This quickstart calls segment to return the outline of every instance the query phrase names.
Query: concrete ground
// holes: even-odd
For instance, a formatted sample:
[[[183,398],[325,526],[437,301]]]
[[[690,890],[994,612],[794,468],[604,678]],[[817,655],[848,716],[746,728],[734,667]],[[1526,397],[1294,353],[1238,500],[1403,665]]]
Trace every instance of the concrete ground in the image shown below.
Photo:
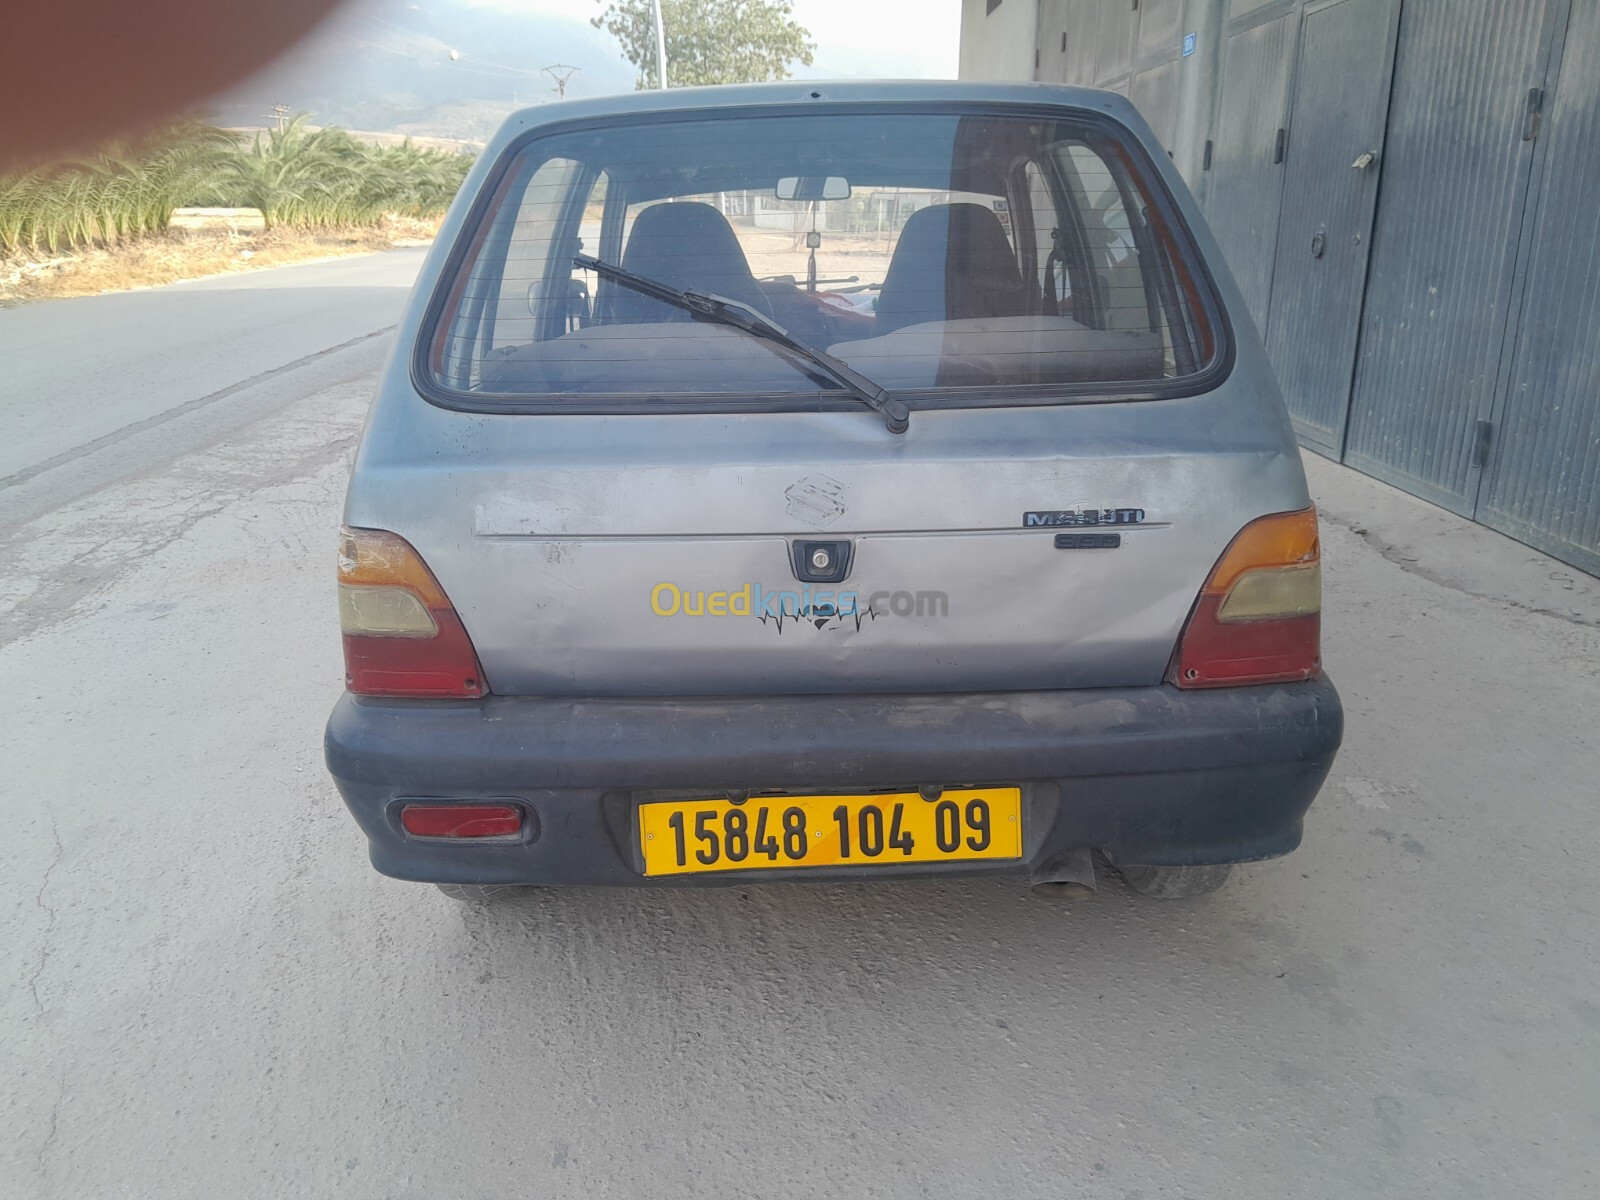
[[[758,886],[676,894],[562,891],[481,912],[376,874],[320,763],[320,725],[341,683],[331,569],[340,491],[368,391],[417,256],[401,254],[0,313],[6,472],[0,484],[0,957],[0,1195],[8,1197],[1119,1197],[1573,1197],[1600,1194],[1600,872],[1600,581],[1332,464],[1308,463],[1325,519],[1327,661],[1348,709],[1347,743],[1296,855],[1247,868],[1205,902],[1149,903],[1110,883],[1093,902],[1039,902],[1012,881]],[[147,304],[186,314],[186,344],[118,347]],[[254,323],[279,322],[280,354],[252,333]],[[48,370],[40,345],[77,346]],[[250,343],[236,365],[226,339]]]

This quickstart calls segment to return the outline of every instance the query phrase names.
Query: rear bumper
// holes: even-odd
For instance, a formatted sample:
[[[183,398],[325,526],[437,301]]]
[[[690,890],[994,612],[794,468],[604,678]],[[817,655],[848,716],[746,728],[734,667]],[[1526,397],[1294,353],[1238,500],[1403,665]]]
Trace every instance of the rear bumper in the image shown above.
[[[1099,847],[1120,863],[1191,864],[1249,861],[1288,853],[1301,841],[1302,818],[1327,774],[1342,737],[1343,713],[1334,686],[1324,678],[1305,683],[1186,692],[1169,687],[971,694],[565,699],[494,697],[468,703],[340,699],[326,729],[326,758],[338,788],[369,840],[372,865],[391,877],[432,882],[685,886],[798,878],[1029,872],[1072,848]],[[634,813],[641,799],[718,794],[734,789],[834,792],[961,784],[1024,785],[1024,859],[1006,862],[744,871],[666,879],[645,878],[639,866]],[[513,842],[427,841],[407,837],[397,819],[402,802],[418,798],[517,800],[534,815],[526,836]]]

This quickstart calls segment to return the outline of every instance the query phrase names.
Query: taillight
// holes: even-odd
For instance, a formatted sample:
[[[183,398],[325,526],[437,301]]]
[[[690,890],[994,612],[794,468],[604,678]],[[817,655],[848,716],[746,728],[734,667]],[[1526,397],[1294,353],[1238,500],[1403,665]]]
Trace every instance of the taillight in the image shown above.
[[[345,527],[341,532],[339,556],[339,605],[348,691],[365,695],[429,697],[477,697],[485,691],[475,650],[450,601],[420,556],[408,542],[393,533]]]
[[[1237,534],[1214,567],[1187,622],[1175,658],[1170,680],[1182,689],[1306,680],[1320,671],[1320,554],[1315,507],[1294,512],[1275,514],[1252,521]]]

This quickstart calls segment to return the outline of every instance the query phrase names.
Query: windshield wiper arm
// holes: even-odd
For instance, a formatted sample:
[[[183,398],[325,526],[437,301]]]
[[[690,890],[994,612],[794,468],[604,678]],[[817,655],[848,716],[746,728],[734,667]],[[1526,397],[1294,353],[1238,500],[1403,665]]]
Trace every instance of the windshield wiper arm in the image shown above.
[[[901,434],[909,427],[908,407],[878,384],[855,371],[843,361],[801,341],[769,317],[742,302],[713,294],[680,289],[581,253],[573,257],[574,264],[639,293],[689,312],[696,319],[737,328],[785,349],[809,363],[818,372],[879,413],[890,433]]]

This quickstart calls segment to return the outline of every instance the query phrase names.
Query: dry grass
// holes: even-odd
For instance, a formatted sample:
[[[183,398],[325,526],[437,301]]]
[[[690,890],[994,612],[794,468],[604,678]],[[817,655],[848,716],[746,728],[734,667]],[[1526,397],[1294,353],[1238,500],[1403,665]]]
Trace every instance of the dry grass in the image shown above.
[[[0,258],[0,307],[10,307],[35,301],[124,291],[213,275],[279,266],[315,259],[367,253],[401,246],[426,244],[437,232],[437,222],[388,217],[375,226],[333,231],[303,231],[283,228],[266,231],[241,228],[175,228],[164,235],[144,237],[115,245],[46,256]]]
[[[168,228],[189,230],[202,229],[223,230],[234,233],[250,230],[259,230],[265,227],[264,218],[258,209],[246,208],[199,207],[180,207],[173,211]]]

